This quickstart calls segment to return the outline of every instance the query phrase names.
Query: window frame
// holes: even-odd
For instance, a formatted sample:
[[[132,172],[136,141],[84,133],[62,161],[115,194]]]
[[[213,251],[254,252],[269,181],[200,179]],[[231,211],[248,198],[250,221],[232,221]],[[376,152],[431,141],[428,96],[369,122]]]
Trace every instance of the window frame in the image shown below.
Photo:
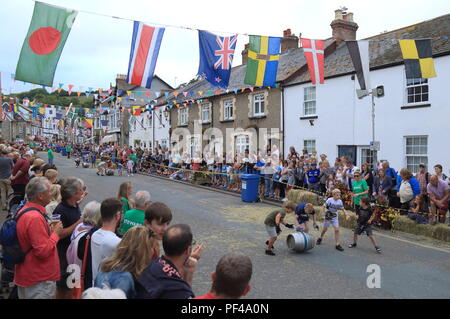
[[[309,86],[303,88],[303,116],[317,116],[317,95],[316,86]],[[307,103],[311,103],[314,102],[314,112],[312,113],[307,113],[306,111],[307,107]],[[308,99],[312,95],[308,92],[306,91],[311,90],[313,89],[314,91],[314,98],[312,99]]]
[[[430,90],[429,83],[428,79],[418,78],[414,78],[416,79],[406,79],[405,82],[405,91],[404,89],[405,97],[405,105],[411,106],[430,103]],[[422,88],[420,94],[416,94],[414,91],[414,94],[410,95],[408,91],[411,89],[415,90],[415,88]],[[415,102],[415,96],[420,96],[420,101]],[[409,97],[411,96],[414,98],[414,102],[409,102]],[[425,94],[423,91],[423,87],[427,87],[427,91]],[[427,100],[423,100],[422,97],[427,94]],[[412,84],[408,84],[408,81],[412,81]],[[420,81],[417,84],[416,81]]]
[[[250,136],[247,134],[240,134],[235,136],[235,148],[234,153],[237,154],[244,154],[246,149],[250,149]],[[242,142],[241,138],[245,138],[244,142],[243,140]],[[240,153],[240,149],[243,149],[242,153],[241,151]]]
[[[419,171],[419,164],[422,163],[428,165],[428,135],[414,135],[412,136],[404,136],[404,153],[405,167],[409,170],[414,174]],[[414,150],[417,146],[420,152],[422,147],[425,147],[425,153],[412,153],[408,153],[408,147],[410,147],[410,150]],[[414,139],[419,139],[420,142],[422,138],[425,139],[426,145],[420,144],[414,144]],[[408,161],[409,158],[417,158],[416,163],[409,164]],[[412,144],[408,145],[408,139],[412,139]]]
[[[316,140],[314,139],[311,139],[307,140],[303,140],[303,149],[309,150],[308,151],[308,155],[311,156],[313,150],[317,150],[316,147],[317,147],[316,144]],[[307,142],[313,142],[314,144],[314,148],[311,148],[307,146]]]
[[[180,125],[185,126],[183,125],[188,125],[188,120],[189,122],[188,115],[188,110],[185,106],[184,108],[180,108]],[[182,120],[185,119],[185,121]]]
[[[260,93],[253,95],[253,116],[257,117],[258,116],[264,116],[265,114],[266,102],[266,98],[265,93]],[[258,112],[256,112],[256,108],[257,104],[259,105],[258,108]],[[258,97],[262,97],[262,99],[261,99]],[[261,106],[262,104],[262,108]],[[262,109],[262,113],[261,111]]]
[[[225,121],[232,120],[234,120],[234,100],[232,99],[225,99],[223,103],[224,107],[224,111],[223,116]],[[231,113],[231,116],[229,116],[230,114],[227,115],[227,110],[229,110],[228,114],[229,113]]]
[[[210,123],[211,121],[211,103],[203,103],[205,104],[201,104],[201,115],[202,123]],[[207,110],[208,117],[206,120],[204,117],[205,112]]]

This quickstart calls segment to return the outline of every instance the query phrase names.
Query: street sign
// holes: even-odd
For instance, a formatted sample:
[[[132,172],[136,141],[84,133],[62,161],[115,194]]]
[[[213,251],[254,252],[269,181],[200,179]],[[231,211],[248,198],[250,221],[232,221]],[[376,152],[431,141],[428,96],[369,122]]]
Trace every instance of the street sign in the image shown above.
[[[380,151],[380,142],[378,141],[373,141],[375,142],[370,142],[370,149],[374,151]]]

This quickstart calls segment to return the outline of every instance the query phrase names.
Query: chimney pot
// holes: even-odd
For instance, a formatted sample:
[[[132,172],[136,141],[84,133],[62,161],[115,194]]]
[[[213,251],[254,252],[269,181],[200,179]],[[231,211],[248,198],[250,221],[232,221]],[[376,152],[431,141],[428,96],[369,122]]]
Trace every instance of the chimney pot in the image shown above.
[[[283,31],[283,38],[281,38],[281,52],[282,54],[288,50],[289,49],[294,49],[298,48],[299,44],[299,38],[294,34],[292,34],[291,29],[288,29]]]
[[[336,15],[336,19],[331,23],[332,32],[332,36],[335,40],[337,45],[339,45],[343,42],[347,40],[356,40],[356,32],[359,28],[358,24],[353,21],[353,13],[347,13],[343,14],[341,9],[337,9],[339,10],[335,10]]]

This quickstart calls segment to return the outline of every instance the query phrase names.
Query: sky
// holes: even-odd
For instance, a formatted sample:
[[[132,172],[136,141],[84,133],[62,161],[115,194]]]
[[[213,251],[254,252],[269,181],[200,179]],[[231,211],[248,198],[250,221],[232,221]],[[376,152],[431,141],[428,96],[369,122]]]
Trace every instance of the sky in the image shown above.
[[[236,33],[275,36],[282,36],[284,30],[290,28],[294,34],[307,38],[322,39],[331,37],[330,24],[334,18],[334,11],[343,5],[354,14],[354,21],[358,23],[357,40],[431,19],[450,13],[450,0],[381,0],[373,1],[351,0],[284,0],[280,1],[266,0],[253,1],[229,0],[223,3],[209,0],[169,0],[163,1],[129,0],[125,1],[105,0],[42,0],[47,3],[72,9],[89,11],[134,20],[157,24],[188,27],[194,29],[208,30],[222,36]],[[115,83],[116,74],[127,74],[131,42],[133,22],[79,12],[60,58],[54,80],[54,86],[60,83],[75,85],[74,91],[80,90],[85,91],[88,87],[108,89],[110,85]],[[15,72],[23,41],[26,36],[32,16],[34,5],[33,0],[0,0],[0,68],[3,94],[22,92],[32,89],[31,84],[11,81],[11,74]],[[194,78],[198,70],[199,58],[198,35],[197,30],[167,27],[162,42],[155,73],[165,81],[175,87]],[[239,35],[236,48],[233,66],[241,65],[241,52],[248,41],[248,36]]]

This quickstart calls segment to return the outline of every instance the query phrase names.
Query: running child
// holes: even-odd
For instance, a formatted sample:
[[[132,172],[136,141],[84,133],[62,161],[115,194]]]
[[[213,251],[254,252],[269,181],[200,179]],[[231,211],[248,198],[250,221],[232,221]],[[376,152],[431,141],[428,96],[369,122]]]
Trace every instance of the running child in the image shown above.
[[[302,202],[297,205],[295,209],[296,219],[295,218],[296,224],[296,228],[294,229],[298,232],[303,232],[308,233],[309,231],[309,227],[308,223],[309,219],[309,216],[312,215],[313,221],[313,226],[316,230],[320,230],[316,222],[315,210],[314,209],[312,204],[310,203]]]
[[[357,212],[358,219],[357,220],[357,225],[354,230],[354,234],[353,243],[349,245],[349,248],[354,248],[357,246],[357,242],[358,236],[365,232],[374,246],[375,250],[379,253],[381,253],[381,249],[378,247],[372,234],[372,230],[371,225],[375,217],[370,206],[370,200],[367,196],[360,199],[360,205],[359,212]]]
[[[267,247],[265,251],[266,254],[274,256],[275,254],[273,251],[273,245],[277,239],[277,237],[281,232],[280,224],[282,224],[288,228],[294,228],[294,224],[289,224],[284,221],[286,214],[290,214],[294,212],[296,205],[291,201],[284,201],[282,209],[271,212],[266,218],[264,223],[267,231],[270,237],[266,243]]]
[[[336,249],[340,251],[345,251],[340,244],[339,235],[339,229],[338,210],[343,210],[344,206],[341,199],[341,193],[339,189],[334,189],[332,192],[332,197],[328,198],[324,205],[327,210],[324,223],[322,232],[320,236],[317,240],[316,244],[319,245],[321,244],[323,236],[324,236],[330,226],[333,226],[335,233]]]

